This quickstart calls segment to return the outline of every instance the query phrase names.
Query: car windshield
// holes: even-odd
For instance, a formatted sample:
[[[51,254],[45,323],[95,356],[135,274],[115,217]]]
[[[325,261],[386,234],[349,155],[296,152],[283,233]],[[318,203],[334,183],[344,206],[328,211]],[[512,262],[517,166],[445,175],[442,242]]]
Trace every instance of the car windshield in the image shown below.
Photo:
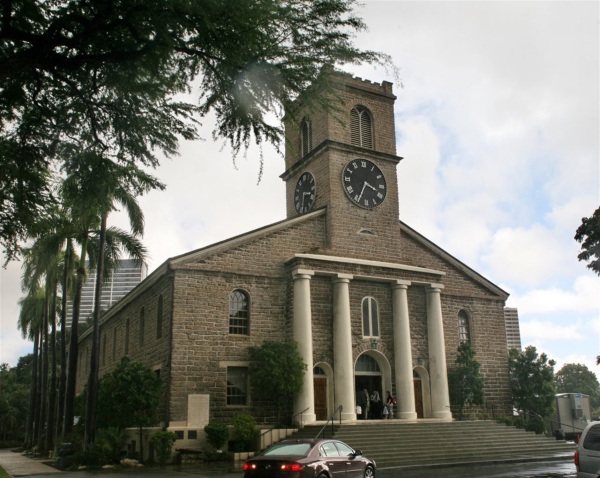
[[[305,456],[312,446],[308,443],[281,443],[272,447],[264,452],[264,455],[269,456],[287,455],[288,456]]]

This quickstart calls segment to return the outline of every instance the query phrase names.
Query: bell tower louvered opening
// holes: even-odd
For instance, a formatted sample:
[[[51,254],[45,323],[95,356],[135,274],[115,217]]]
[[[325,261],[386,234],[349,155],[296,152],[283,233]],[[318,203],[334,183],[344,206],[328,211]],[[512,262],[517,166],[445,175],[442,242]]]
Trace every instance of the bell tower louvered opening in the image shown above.
[[[307,154],[312,150],[312,134],[310,121],[307,119],[303,119],[301,126],[301,156],[303,157]]]
[[[359,105],[351,109],[351,143],[356,146],[365,147],[363,148],[373,149],[373,139],[372,120],[370,112],[364,107]]]

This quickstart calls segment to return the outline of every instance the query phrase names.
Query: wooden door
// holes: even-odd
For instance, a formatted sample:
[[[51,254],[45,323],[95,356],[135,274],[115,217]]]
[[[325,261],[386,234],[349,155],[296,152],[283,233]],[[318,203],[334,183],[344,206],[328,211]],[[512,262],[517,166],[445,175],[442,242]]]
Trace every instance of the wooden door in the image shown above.
[[[316,420],[327,420],[327,379],[324,377],[314,377],[314,407],[316,416]]]
[[[422,384],[420,379],[414,380],[415,410],[417,414],[417,418],[424,418],[423,398],[422,389]]]

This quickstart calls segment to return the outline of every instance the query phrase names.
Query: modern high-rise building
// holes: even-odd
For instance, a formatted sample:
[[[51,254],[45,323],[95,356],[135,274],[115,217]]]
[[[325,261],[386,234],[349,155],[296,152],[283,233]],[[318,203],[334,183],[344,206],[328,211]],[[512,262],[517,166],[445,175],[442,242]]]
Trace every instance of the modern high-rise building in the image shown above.
[[[505,322],[507,341],[507,345],[509,349],[515,348],[521,351],[521,343],[519,323],[518,312],[518,308],[512,308],[504,307],[504,314]]]
[[[110,278],[102,287],[101,306],[101,310],[107,310],[143,280],[147,275],[147,264],[137,265],[135,261],[131,259],[123,259],[119,261],[119,265]],[[80,322],[84,322],[93,312],[96,284],[96,277],[95,272],[91,272],[88,276],[87,281],[83,286],[80,310]],[[70,299],[68,303],[66,325],[70,328],[72,320],[73,308],[73,303]]]

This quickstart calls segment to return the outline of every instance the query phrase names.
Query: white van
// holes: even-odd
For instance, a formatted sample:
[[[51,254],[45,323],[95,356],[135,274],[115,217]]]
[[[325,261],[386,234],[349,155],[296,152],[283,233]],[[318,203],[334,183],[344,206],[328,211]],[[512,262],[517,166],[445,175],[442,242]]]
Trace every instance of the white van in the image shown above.
[[[579,440],[575,454],[574,459],[577,471],[577,478],[598,478],[600,475],[600,421],[588,423]]]

